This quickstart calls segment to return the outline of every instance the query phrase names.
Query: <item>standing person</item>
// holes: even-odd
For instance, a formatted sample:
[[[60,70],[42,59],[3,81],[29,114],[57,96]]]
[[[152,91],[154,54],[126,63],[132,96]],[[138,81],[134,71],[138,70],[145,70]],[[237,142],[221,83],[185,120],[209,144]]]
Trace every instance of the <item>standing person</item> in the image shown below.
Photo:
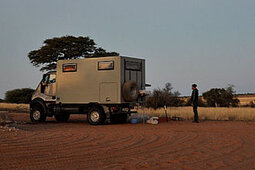
[[[191,100],[193,108],[194,116],[194,121],[192,122],[199,123],[198,113],[197,109],[198,105],[198,91],[197,86],[198,85],[194,84],[192,86],[192,91]]]

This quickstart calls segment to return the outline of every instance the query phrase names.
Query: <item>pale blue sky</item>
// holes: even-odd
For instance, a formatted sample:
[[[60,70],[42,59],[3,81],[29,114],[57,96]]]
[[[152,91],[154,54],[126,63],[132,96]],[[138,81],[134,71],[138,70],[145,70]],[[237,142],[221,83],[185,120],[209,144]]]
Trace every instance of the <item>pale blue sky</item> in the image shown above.
[[[234,84],[238,93],[255,92],[254,68],[255,60],[255,0],[153,0],[53,0],[0,0],[0,98],[4,98],[4,93],[8,90],[26,87],[35,88],[40,80],[42,75],[38,68],[34,68],[27,58],[27,52],[41,47],[44,40],[49,38],[68,35],[81,36],[90,36],[99,45],[109,51],[117,51],[122,55],[146,58],[146,76],[147,82],[152,84],[152,88],[162,87],[167,82],[171,82],[174,88],[184,95],[190,95],[190,85],[196,81],[201,93],[214,87],[225,87],[229,84]]]

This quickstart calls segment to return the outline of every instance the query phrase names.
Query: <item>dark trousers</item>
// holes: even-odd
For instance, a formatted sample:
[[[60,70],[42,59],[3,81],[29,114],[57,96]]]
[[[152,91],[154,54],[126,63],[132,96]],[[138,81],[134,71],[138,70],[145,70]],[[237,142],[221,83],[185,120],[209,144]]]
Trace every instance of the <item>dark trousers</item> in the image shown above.
[[[197,108],[197,106],[198,108],[197,103],[193,103],[193,107],[194,117],[194,121],[199,121]]]

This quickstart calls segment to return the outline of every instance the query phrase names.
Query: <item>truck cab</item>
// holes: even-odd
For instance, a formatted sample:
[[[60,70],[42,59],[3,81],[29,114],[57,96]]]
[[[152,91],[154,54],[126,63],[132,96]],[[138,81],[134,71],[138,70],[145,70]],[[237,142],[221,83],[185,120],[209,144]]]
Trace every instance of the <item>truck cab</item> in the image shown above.
[[[50,72],[46,72],[48,73],[44,74],[41,81],[36,89],[35,93],[33,94],[32,99],[33,100],[38,97],[43,99],[45,101],[55,101],[56,91],[56,71],[52,71]]]

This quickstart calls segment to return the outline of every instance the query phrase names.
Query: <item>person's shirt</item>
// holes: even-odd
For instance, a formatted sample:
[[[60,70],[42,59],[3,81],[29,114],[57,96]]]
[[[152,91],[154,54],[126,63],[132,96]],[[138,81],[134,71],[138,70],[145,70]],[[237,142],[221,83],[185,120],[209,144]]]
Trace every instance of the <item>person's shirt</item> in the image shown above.
[[[198,101],[198,89],[194,89],[192,92],[191,99],[192,103],[197,103]]]

